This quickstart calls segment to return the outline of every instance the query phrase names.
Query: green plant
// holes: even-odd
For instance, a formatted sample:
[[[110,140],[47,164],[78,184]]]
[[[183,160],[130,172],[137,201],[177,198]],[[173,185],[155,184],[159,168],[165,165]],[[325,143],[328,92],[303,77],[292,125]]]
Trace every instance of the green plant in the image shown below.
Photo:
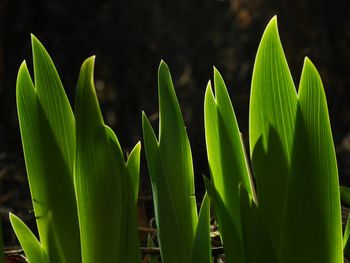
[[[338,175],[337,166],[325,95],[320,77],[315,67],[308,58],[305,58],[298,94],[297,94],[279,39],[276,16],[267,25],[257,52],[253,73],[250,106],[250,156],[257,189],[256,197],[249,176],[249,171],[244,158],[243,145],[229,98],[221,78],[215,69],[214,80],[216,95],[216,101],[209,85],[206,93],[205,110],[206,137],[208,156],[213,181],[206,180],[206,187],[216,212],[228,262],[343,262],[343,253]],[[230,190],[224,189],[228,185]]]
[[[204,178],[207,191],[198,216],[194,185],[194,175],[190,145],[168,67],[162,60],[158,72],[159,120],[159,136],[158,140],[146,115],[141,114],[145,149],[152,186],[159,245],[163,262],[212,262],[210,236],[210,202],[215,212],[228,262],[250,263],[261,262],[312,262],[343,263],[343,251],[349,256],[350,218],[342,240],[339,185],[337,166],[325,94],[320,76],[310,60],[306,57],[297,94],[278,34],[276,16],[267,26],[257,52],[252,79],[249,132],[251,171],[240,131],[225,83],[218,70],[214,68],[214,82],[207,85],[204,102],[205,135],[211,180]],[[24,61],[21,65],[17,80],[17,106],[28,177],[39,234],[39,241],[17,216],[10,214],[11,222],[29,261],[37,263],[56,262],[141,262],[135,214],[138,190],[140,149],[139,142],[125,161],[118,139],[112,130],[104,124],[96,96],[93,81],[94,56],[83,63],[78,80],[74,114],[71,108],[56,70],[47,52],[36,38],[32,37],[34,69],[34,84]],[[348,189],[342,188],[343,197],[348,199]],[[149,256],[149,262],[157,262],[157,256]],[[154,244],[149,236],[148,245],[153,248]]]
[[[94,56],[83,62],[78,81],[74,116],[56,70],[47,52],[38,40],[32,35],[34,71],[34,84],[24,61],[20,67],[17,80],[17,107],[25,159],[35,216],[39,232],[39,241],[18,217],[10,214],[11,223],[24,250],[29,262],[58,262],[122,262],[127,258],[129,262],[140,262],[140,257],[136,218],[136,206],[138,187],[140,144],[137,144],[125,163],[120,145],[113,131],[104,124],[95,93],[93,78]]]
[[[161,251],[161,255],[164,262],[211,262],[210,236],[209,229],[209,204],[208,199],[204,198],[198,222],[195,193],[194,190],[194,180],[191,149],[183,120],[172,82],[168,66],[162,61],[159,66],[158,75],[159,119],[159,142],[157,139],[149,121],[144,113],[142,115],[142,122],[144,139],[144,143],[152,185],[153,196],[156,219],[158,230],[158,238]]]

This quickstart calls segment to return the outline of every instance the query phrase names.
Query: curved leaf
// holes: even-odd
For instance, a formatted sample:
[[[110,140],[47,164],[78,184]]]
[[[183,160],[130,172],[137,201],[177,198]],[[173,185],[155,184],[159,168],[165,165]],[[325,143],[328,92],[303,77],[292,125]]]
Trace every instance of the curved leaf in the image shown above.
[[[151,177],[152,190],[155,210],[155,214],[158,230],[158,237],[162,260],[167,263],[186,262],[189,260],[187,254],[179,252],[187,250],[184,238],[183,231],[180,226],[180,221],[182,219],[175,209],[173,197],[170,193],[170,185],[166,179],[163,165],[162,156],[160,152],[159,146],[153,130],[145,114],[142,112],[142,121],[144,144],[149,172]]]
[[[287,195],[281,239],[281,246],[280,257],[282,262],[311,262],[338,263],[343,262],[343,253],[339,186],[337,165],[326,100],[321,79],[315,67],[306,57],[301,78],[298,99],[299,103],[296,122],[296,132],[294,141],[290,179],[288,185]]]
[[[21,245],[29,262],[32,263],[48,263],[48,261],[45,257],[45,251],[35,236],[31,231],[24,223],[23,221],[16,216],[14,214],[10,213],[10,221],[12,226]]]
[[[61,255],[62,257],[54,259],[58,262],[77,262],[81,261],[80,252],[80,242],[78,220],[72,175],[75,150],[75,129],[74,117],[56,70],[47,52],[38,40],[32,35],[32,40],[35,86],[32,81],[25,62],[21,66],[18,73],[16,94],[18,115],[29,184],[41,243],[49,255]],[[50,223],[57,240],[57,247],[62,251],[50,251],[49,246],[48,226],[49,222],[48,217],[49,212],[55,214]]]
[[[211,175],[215,186],[229,211],[239,231],[240,231],[240,222],[238,185],[241,183],[247,188],[250,194],[254,194],[253,186],[251,180],[239,129],[233,108],[224,82],[219,72],[214,67],[214,80],[216,97],[215,99],[209,82],[206,90],[204,103],[205,123],[205,131],[208,157]]]
[[[96,96],[93,80],[94,56],[84,62],[81,69],[77,86],[77,91],[75,107],[76,125],[76,140],[77,144],[74,179],[75,181],[82,247],[82,259],[84,263],[93,262],[111,262],[117,259],[125,252],[121,240],[121,235],[122,227],[121,222],[127,215],[122,213],[128,208],[127,189],[127,174],[125,162],[118,142],[112,130],[104,124]]]
[[[189,142],[184,123],[176,96],[168,66],[161,60],[158,72],[158,91],[160,112],[159,129],[159,143],[150,134],[154,134],[153,129],[146,122],[147,117],[143,117],[144,131],[149,132],[148,139],[144,133],[145,146],[148,162],[155,162],[152,165],[148,164],[152,182],[153,196],[159,195],[153,200],[159,202],[155,206],[157,216],[156,218],[159,230],[159,239],[161,246],[163,260],[168,262],[169,258],[175,259],[182,255],[186,258],[184,262],[189,262],[198,218],[194,188],[194,176],[193,171],[192,156]],[[169,206],[170,198],[174,211],[170,214],[162,212],[169,209],[164,210],[156,206]],[[181,244],[178,250],[173,254],[165,249],[170,248],[174,242]],[[161,220],[168,221],[176,220],[176,227],[161,222]],[[145,140],[152,140],[153,149],[147,149],[147,145],[152,143]],[[162,233],[167,233],[171,238],[167,239],[162,237]],[[167,217],[173,217],[173,213],[177,216],[174,218],[164,219]],[[170,241],[176,238],[180,241]],[[156,165],[158,168],[151,168]],[[167,261],[164,257],[168,257]]]
[[[267,26],[261,40],[257,53],[254,66],[252,79],[250,103],[249,129],[250,141],[250,152],[252,159],[253,172],[257,182],[257,191],[259,207],[264,225],[265,225],[275,247],[278,251],[280,231],[284,202],[292,149],[295,125],[295,121],[297,102],[297,96],[296,91],[279,36],[277,25],[277,19],[275,15],[271,20]],[[273,199],[274,205],[270,204]]]

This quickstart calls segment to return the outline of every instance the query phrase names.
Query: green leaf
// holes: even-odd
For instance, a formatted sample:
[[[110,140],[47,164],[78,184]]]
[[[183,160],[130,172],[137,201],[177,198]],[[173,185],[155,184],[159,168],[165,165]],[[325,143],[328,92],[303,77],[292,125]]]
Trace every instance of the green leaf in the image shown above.
[[[162,260],[167,263],[186,262],[189,260],[187,256],[183,251],[186,251],[186,244],[182,232],[187,230],[180,227],[180,222],[183,218],[176,212],[174,204],[173,197],[170,193],[170,186],[166,178],[164,170],[162,156],[160,153],[159,145],[149,121],[144,113],[142,113],[142,121],[144,144],[149,172],[151,177],[151,181],[153,196],[155,210],[155,214],[158,230],[158,237]]]
[[[214,80],[216,97],[215,99],[209,81],[206,91],[204,104],[205,120],[205,131],[208,157],[211,175],[215,186],[224,202],[238,230],[240,231],[240,222],[238,186],[241,182],[247,188],[250,194],[254,192],[247,163],[239,129],[233,108],[224,82],[219,72],[214,67]]]
[[[131,152],[129,156],[127,161],[127,165],[128,173],[131,185],[131,188],[134,194],[134,202],[136,206],[137,202],[137,201],[139,189],[139,178],[140,164],[140,160],[141,144],[142,143],[138,142]]]
[[[199,262],[204,263],[211,263],[212,261],[211,247],[210,228],[210,202],[207,194],[205,194],[201,205],[196,233],[192,249],[191,263],[195,263]]]
[[[274,263],[278,263],[279,261],[269,236],[262,222],[260,217],[259,212],[254,202],[243,185],[240,185],[240,207],[242,222],[242,235],[243,239],[246,262],[253,263],[267,262]]]
[[[264,225],[265,225],[275,247],[277,251],[278,249],[281,223],[287,182],[294,136],[296,110],[297,106],[297,95],[290,71],[284,54],[277,27],[277,19],[275,15],[271,20],[267,26],[261,40],[257,53],[254,66],[252,79],[250,105],[250,123],[249,127],[250,139],[250,152],[252,160],[253,172],[257,182],[257,191],[259,207]],[[274,205],[270,204],[272,199]]]
[[[276,16],[271,19],[266,28],[258,48],[253,71],[251,91],[250,110],[250,150],[252,154],[259,137],[263,136],[264,145],[266,145],[270,127],[274,127],[279,135],[288,160],[290,160],[293,141],[295,117],[297,101],[297,96],[294,84],[288,66],[279,37],[277,25],[277,18]]]
[[[283,150],[281,141],[275,128],[271,127],[268,136],[267,149],[265,150],[263,145],[262,136],[256,143],[252,159],[254,160],[253,167],[253,172],[256,177],[257,192],[259,203],[258,208],[262,219],[276,250],[278,250],[282,220],[282,216],[285,198],[285,195],[287,184],[286,178],[289,171],[289,167],[285,153]]]
[[[158,75],[159,116],[159,147],[162,157],[165,174],[170,188],[170,192],[173,199],[176,213],[181,218],[180,225],[181,229],[184,229],[183,233],[187,249],[183,252],[190,258],[190,250],[193,241],[198,218],[197,213],[194,185],[194,176],[191,151],[188,137],[186,131],[179,104],[177,100],[170,73],[168,66],[162,61],[159,66]]]
[[[282,262],[311,262],[338,263],[343,262],[343,252],[339,187],[337,165],[325,95],[321,79],[315,67],[307,57],[305,60],[299,88],[297,117],[290,178],[288,185],[283,227],[281,235],[280,258]]]
[[[185,258],[184,262],[189,262],[198,218],[196,204],[194,188],[194,179],[191,149],[178,102],[176,96],[169,69],[163,61],[160,64],[158,72],[158,89],[160,114],[159,127],[159,143],[152,137],[154,133],[151,127],[147,125],[146,129],[150,129],[148,139],[144,133],[145,146],[148,162],[154,162],[149,167],[154,192],[154,196],[158,195],[155,207],[157,216],[156,218],[159,230],[159,239],[161,246],[163,260],[169,262],[164,257],[172,258],[178,262],[180,261],[178,258],[181,253]],[[174,242],[179,243],[182,250],[178,250],[173,254],[165,249],[171,247]],[[169,206],[170,199],[174,210],[171,214],[162,212],[165,211],[156,206]],[[168,221],[176,220],[175,227],[173,225],[162,223],[161,220]],[[171,236],[169,239],[163,238],[162,233]],[[146,149],[149,144],[155,145],[150,149]],[[172,213],[176,214],[175,218],[165,219],[167,217],[173,217]],[[171,241],[176,238],[180,241]],[[156,168],[150,168],[151,166],[158,166]],[[143,120],[148,119],[143,116]],[[149,122],[144,121],[144,125]],[[152,142],[145,141],[150,139]]]
[[[91,57],[84,62],[80,71],[77,89],[75,113],[76,119],[76,138],[77,146],[74,177],[75,181],[76,191],[82,246],[82,257],[84,263],[93,262],[112,262],[121,257],[128,250],[122,242],[121,233],[126,226],[121,224],[129,214],[124,212],[128,210],[129,198],[134,198],[134,193],[128,193],[127,174],[126,166],[118,140],[112,130],[104,124],[98,103],[94,86],[93,79],[94,57]]]
[[[348,258],[350,258],[350,244],[349,240],[350,234],[350,216],[348,216],[348,217],[345,230],[344,232],[343,241],[343,247],[344,255]]]
[[[75,150],[75,129],[74,117],[56,70],[53,63],[45,49],[36,38],[32,36],[33,57],[34,67],[35,87],[32,81],[25,62],[21,66],[18,73],[16,94],[18,115],[28,178],[41,243],[50,258],[60,254],[59,258],[51,259],[57,262],[77,262],[81,261],[80,252],[80,242],[78,220],[73,181],[73,165]],[[61,251],[50,251],[48,246],[49,238],[47,231],[49,222],[48,217],[49,212],[54,215],[51,221],[52,230],[55,234],[57,243],[55,247]]]
[[[127,260],[129,262],[141,262],[140,243],[137,222],[136,213],[137,215],[137,202],[139,182],[140,153],[141,148],[141,144],[139,142],[134,148],[131,153],[129,157],[126,165],[127,171],[127,193],[126,200],[124,204],[123,216],[121,224],[121,245],[123,246],[123,250],[121,250],[120,262]]]
[[[224,247],[227,262],[232,263],[237,262],[241,263],[248,262],[245,259],[242,240],[239,232],[236,227],[232,218],[220,195],[213,184],[204,176],[204,181],[207,192],[211,202],[211,204],[214,209],[218,223],[219,229]]]
[[[45,257],[45,251],[35,236],[31,231],[24,223],[23,221],[16,216],[14,214],[10,213],[10,221],[13,228],[25,253],[28,262],[33,263],[47,263],[48,261]]]

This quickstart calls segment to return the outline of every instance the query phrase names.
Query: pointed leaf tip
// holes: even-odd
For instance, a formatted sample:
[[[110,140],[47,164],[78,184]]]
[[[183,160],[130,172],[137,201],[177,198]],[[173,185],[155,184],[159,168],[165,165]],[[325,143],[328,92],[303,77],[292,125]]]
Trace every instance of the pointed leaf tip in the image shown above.
[[[269,22],[265,29],[265,30],[263,34],[261,42],[262,42],[264,38],[271,34],[277,34],[275,35],[279,36],[278,27],[277,16],[275,15]]]
[[[317,72],[318,72],[316,67],[312,61],[306,56],[304,59],[304,70],[313,70]]]
[[[161,74],[163,72],[164,73],[166,72],[166,73],[170,73],[169,67],[168,67],[167,63],[164,60],[161,60],[160,64],[159,63],[158,74]],[[165,72],[163,72],[164,70]]]
[[[23,60],[21,64],[20,65],[19,71],[23,70],[21,69],[24,68],[22,69],[27,68],[27,65],[26,60]]]
[[[90,70],[88,71],[93,71],[94,67],[95,61],[96,56],[94,55],[86,59],[85,60],[82,65],[82,68],[86,68]]]
[[[33,34],[31,34],[31,38],[32,50],[34,58],[35,58],[35,52],[36,50],[40,51],[41,50],[45,52],[47,52],[45,47],[44,46],[37,37]]]

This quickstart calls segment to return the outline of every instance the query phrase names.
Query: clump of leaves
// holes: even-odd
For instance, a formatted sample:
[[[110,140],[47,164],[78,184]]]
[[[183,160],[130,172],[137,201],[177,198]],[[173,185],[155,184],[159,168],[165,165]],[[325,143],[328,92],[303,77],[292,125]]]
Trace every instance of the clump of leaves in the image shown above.
[[[212,181],[205,180],[208,193],[215,209],[228,262],[343,262],[343,253],[340,202],[337,165],[326,100],[321,79],[315,67],[306,57],[297,94],[280,41],[277,26],[277,20],[275,16],[267,26],[257,52],[252,79],[250,106],[250,127],[249,131],[250,155],[257,190],[256,195],[245,158],[243,145],[234,112],[224,83],[218,72],[214,70],[215,97],[208,83],[205,99],[205,124],[207,149]]]
[[[79,75],[74,114],[71,108],[58,74],[50,57],[39,41],[32,35],[34,71],[34,84],[24,61],[20,67],[17,80],[17,107],[28,178],[39,235],[39,241],[18,217],[10,215],[12,225],[29,261],[37,263],[44,262],[58,263],[67,262],[121,262],[126,259],[130,262],[140,262],[140,254],[136,220],[136,205],[138,190],[139,174],[140,144],[138,143],[125,162],[120,145],[114,132],[104,124],[96,96],[93,79],[94,57],[88,58],[83,64]]]
[[[253,72],[250,104],[249,155],[252,166],[251,173],[248,159],[230,98],[223,79],[217,69],[214,69],[214,82],[207,85],[204,102],[205,135],[211,180],[204,178],[207,191],[198,216],[196,204],[191,148],[167,64],[161,61],[158,72],[159,117],[159,135],[158,140],[146,115],[142,115],[143,136],[151,181],[162,262],[212,262],[210,242],[210,202],[215,211],[226,256],[228,262],[252,263],[257,262],[314,262],[343,263],[343,249],[349,254],[349,222],[342,240],[340,201],[337,166],[325,94],[320,76],[312,62],[306,57],[297,94],[278,34],[277,21],[275,16],[267,26],[258,49]],[[36,38],[32,37],[34,69],[34,84],[24,61],[20,68],[17,80],[17,106],[28,177],[39,234],[39,241],[19,218],[11,214],[11,222],[29,261],[37,263],[56,262],[141,262],[135,214],[138,190],[140,149],[139,142],[125,161],[117,136],[104,122],[97,100],[93,80],[94,57],[88,58],[83,64],[79,75],[74,114],[71,108],[56,70],[47,52]],[[157,262],[157,257],[149,256],[150,262]],[[343,187],[344,199],[348,190]],[[155,246],[150,238],[148,246]]]

